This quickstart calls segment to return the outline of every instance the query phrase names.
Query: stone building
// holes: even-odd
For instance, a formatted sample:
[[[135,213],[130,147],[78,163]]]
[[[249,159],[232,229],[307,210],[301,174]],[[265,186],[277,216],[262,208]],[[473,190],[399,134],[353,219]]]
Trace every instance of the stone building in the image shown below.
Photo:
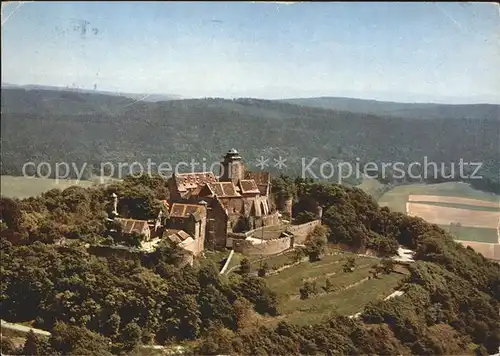
[[[145,241],[151,240],[151,235],[152,231],[148,221],[144,220],[129,219],[121,218],[116,218],[115,220],[120,223],[122,227],[122,231],[121,231],[123,235],[130,235],[134,234],[143,235]]]
[[[211,247],[226,247],[227,232],[236,232],[243,231],[266,225],[272,225],[278,223],[278,214],[271,209],[270,198],[271,175],[267,172],[257,172],[247,171],[241,156],[235,149],[230,149],[223,158],[218,178],[211,172],[202,172],[179,174],[174,173],[169,181],[170,198],[172,202],[186,204],[196,204],[202,201],[206,204],[206,229],[204,237]]]
[[[203,251],[206,237],[207,221],[207,209],[206,204],[192,204],[174,203],[171,208],[169,217],[166,222],[164,237],[165,237],[165,232],[168,237],[173,236],[180,237],[181,247],[189,250],[195,255],[197,255]],[[186,239],[188,235],[191,239]]]
[[[186,201],[197,201],[201,189],[208,183],[214,183],[218,181],[213,172],[199,172],[195,173],[181,173],[173,174],[171,179],[168,181],[168,185],[170,193],[170,200],[175,202]]]

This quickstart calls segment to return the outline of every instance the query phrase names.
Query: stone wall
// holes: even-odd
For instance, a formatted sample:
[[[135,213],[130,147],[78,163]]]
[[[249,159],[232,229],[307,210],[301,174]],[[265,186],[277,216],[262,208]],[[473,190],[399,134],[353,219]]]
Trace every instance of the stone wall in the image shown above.
[[[238,239],[233,240],[233,250],[248,256],[255,255],[270,255],[279,253],[284,251],[293,247],[293,237],[282,237],[284,238],[273,239],[265,241],[261,243],[255,244],[248,240],[244,240]]]
[[[286,231],[292,233],[295,237],[295,243],[299,243],[300,244],[304,243],[309,233],[313,231],[316,226],[320,226],[321,224],[321,220],[315,220],[310,222],[299,225],[289,225]]]
[[[262,217],[262,222],[264,226],[275,225],[279,224],[280,222],[278,212],[275,212],[268,215]]]

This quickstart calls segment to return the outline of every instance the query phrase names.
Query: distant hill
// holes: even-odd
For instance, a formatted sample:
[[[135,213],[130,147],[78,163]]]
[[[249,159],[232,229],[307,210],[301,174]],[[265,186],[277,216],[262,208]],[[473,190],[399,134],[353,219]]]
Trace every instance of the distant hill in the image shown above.
[[[256,159],[263,156],[269,159],[267,169],[279,173],[299,175],[311,160],[315,160],[314,173],[319,175],[322,162],[326,164],[323,168],[324,176],[328,176],[332,167],[327,162],[332,163],[335,170],[339,161],[366,162],[391,163],[423,162],[424,156],[430,161],[449,166],[462,159],[466,162],[482,162],[485,176],[497,177],[500,164],[498,152],[498,138],[500,134],[500,121],[488,119],[455,119],[452,124],[448,119],[419,120],[324,109],[259,99],[197,99],[164,101],[152,103],[116,96],[47,90],[4,89],[1,94],[2,174],[20,175],[25,162],[84,162],[98,166],[102,162],[140,162],[145,164],[148,158],[156,163],[168,162],[174,165],[180,161],[205,160],[208,165],[219,160],[228,149],[234,147],[241,151],[249,167],[256,170]],[[279,171],[272,166],[280,156],[286,159],[287,169]],[[337,169],[331,176],[336,177]],[[414,167],[413,174],[419,170]]]
[[[165,94],[153,93],[149,94],[145,93],[134,93],[118,92],[95,90],[75,88],[65,87],[50,86],[38,85],[20,85],[5,83],[2,84],[2,89],[14,89],[37,90],[47,90],[60,91],[82,93],[100,94],[113,96],[117,96],[129,98],[137,100],[141,100],[151,102],[174,100],[182,99],[181,95],[169,94]]]
[[[420,119],[487,119],[500,120],[500,105],[488,104],[477,104],[455,105],[443,104],[421,103],[402,103],[382,101],[347,98],[337,97],[317,97],[313,98],[301,98],[285,99],[281,101],[299,105],[328,109],[339,110],[378,115],[407,118]]]

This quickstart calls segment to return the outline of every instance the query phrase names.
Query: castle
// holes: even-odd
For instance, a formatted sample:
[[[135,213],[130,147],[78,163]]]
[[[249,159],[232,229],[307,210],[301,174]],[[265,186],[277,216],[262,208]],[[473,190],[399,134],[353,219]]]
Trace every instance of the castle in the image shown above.
[[[207,247],[213,249],[231,247],[232,239],[228,238],[229,234],[236,233],[279,223],[279,214],[272,206],[270,197],[271,185],[271,176],[269,172],[255,172],[247,170],[240,155],[235,149],[230,149],[223,158],[220,167],[219,178],[212,172],[174,173],[167,182],[170,197],[168,201],[163,201],[168,216],[159,215],[155,221],[147,221],[119,218],[116,210],[117,202],[117,196],[113,195],[114,205],[112,216],[123,225],[123,232],[127,234],[137,233],[143,235],[146,241],[153,239],[168,239],[193,255],[198,255]]]
[[[185,231],[197,241],[195,255],[204,250],[206,243],[211,248],[218,248],[229,247],[228,233],[249,230],[262,226],[275,224],[279,221],[278,214],[272,207],[270,198],[271,182],[271,176],[269,172],[257,172],[247,171],[241,156],[235,149],[230,149],[223,158],[218,178],[213,172],[174,173],[168,182],[171,206],[166,226],[168,234],[172,233],[177,234],[179,230]],[[198,230],[193,230],[194,221],[199,221]]]

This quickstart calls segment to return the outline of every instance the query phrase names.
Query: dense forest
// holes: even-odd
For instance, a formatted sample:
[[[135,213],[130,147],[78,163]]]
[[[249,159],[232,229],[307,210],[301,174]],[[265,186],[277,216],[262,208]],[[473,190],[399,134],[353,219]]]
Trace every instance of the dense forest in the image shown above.
[[[446,175],[442,180],[461,180],[458,165],[460,161],[483,163],[477,175],[484,178],[469,180],[478,189],[500,192],[498,179],[499,155],[500,120],[491,115],[495,108],[484,110],[482,106],[474,112],[474,106],[454,107],[456,118],[450,121],[447,111],[440,116],[435,114],[429,120],[368,114],[309,107],[280,102],[254,99],[205,99],[177,100],[153,103],[138,101],[122,97],[97,94],[43,90],[2,89],[2,174],[21,175],[25,162],[48,162],[53,166],[57,162],[73,163],[79,168],[85,168],[84,178],[101,172],[101,163],[139,162],[146,166],[148,158],[154,163],[169,162],[173,167],[179,161],[218,162],[222,154],[233,146],[243,154],[249,168],[255,169],[256,159],[262,155],[270,159],[268,170],[289,175],[303,175],[304,167],[316,158],[310,170],[321,179],[320,165],[325,162],[332,162],[334,169],[339,162],[359,163],[360,167],[369,162],[376,163],[377,177],[385,182],[396,180],[390,166],[383,175],[382,164],[401,162],[407,167],[411,162],[419,162],[422,166],[412,167],[412,175],[424,174],[424,160],[437,163],[437,170]],[[286,158],[286,169],[279,171],[273,166],[273,158]],[[354,173],[343,183],[358,184],[361,176]],[[436,181],[432,166],[425,180]],[[329,179],[338,183],[338,169]],[[475,167],[465,168],[465,175],[470,175]],[[31,165],[26,173],[31,175],[36,173]]]
[[[1,233],[1,318],[13,322],[34,321],[34,326],[52,331],[52,336],[46,341],[30,333],[23,348],[18,349],[6,338],[1,339],[4,353],[39,355],[80,355],[141,354],[140,344],[184,344],[191,354],[243,354],[248,355],[333,354],[491,354],[497,351],[500,343],[499,315],[500,285],[500,265],[489,261],[469,248],[458,245],[446,231],[421,219],[380,208],[372,198],[356,188],[298,178],[283,176],[274,179],[272,193],[276,200],[294,197],[294,215],[311,213],[319,205],[324,209],[323,220],[329,242],[369,247],[383,254],[392,254],[400,244],[415,250],[417,262],[412,265],[404,287],[405,294],[392,300],[369,303],[358,320],[335,315],[325,322],[305,327],[282,321],[275,327],[266,326],[266,320],[278,318],[277,297],[267,286],[264,278],[242,275],[220,276],[216,265],[203,258],[193,266],[178,267],[178,249],[165,243],[151,254],[137,254],[135,258],[98,257],[88,253],[83,244],[103,237],[107,196],[119,190],[130,217],[148,217],[167,192],[165,182],[159,177],[128,178],[111,186],[86,188],[71,187],[63,191],[52,190],[39,197],[21,200],[4,198],[0,199]],[[64,237],[75,242],[61,247],[52,243]]]
[[[418,119],[487,119],[498,120],[500,117],[500,105],[488,104],[457,104],[453,105],[447,104],[419,103],[402,103],[382,101],[334,97],[317,97],[313,98],[307,98],[285,99],[281,101],[293,104],[329,109],[339,110],[383,116],[388,116]]]

